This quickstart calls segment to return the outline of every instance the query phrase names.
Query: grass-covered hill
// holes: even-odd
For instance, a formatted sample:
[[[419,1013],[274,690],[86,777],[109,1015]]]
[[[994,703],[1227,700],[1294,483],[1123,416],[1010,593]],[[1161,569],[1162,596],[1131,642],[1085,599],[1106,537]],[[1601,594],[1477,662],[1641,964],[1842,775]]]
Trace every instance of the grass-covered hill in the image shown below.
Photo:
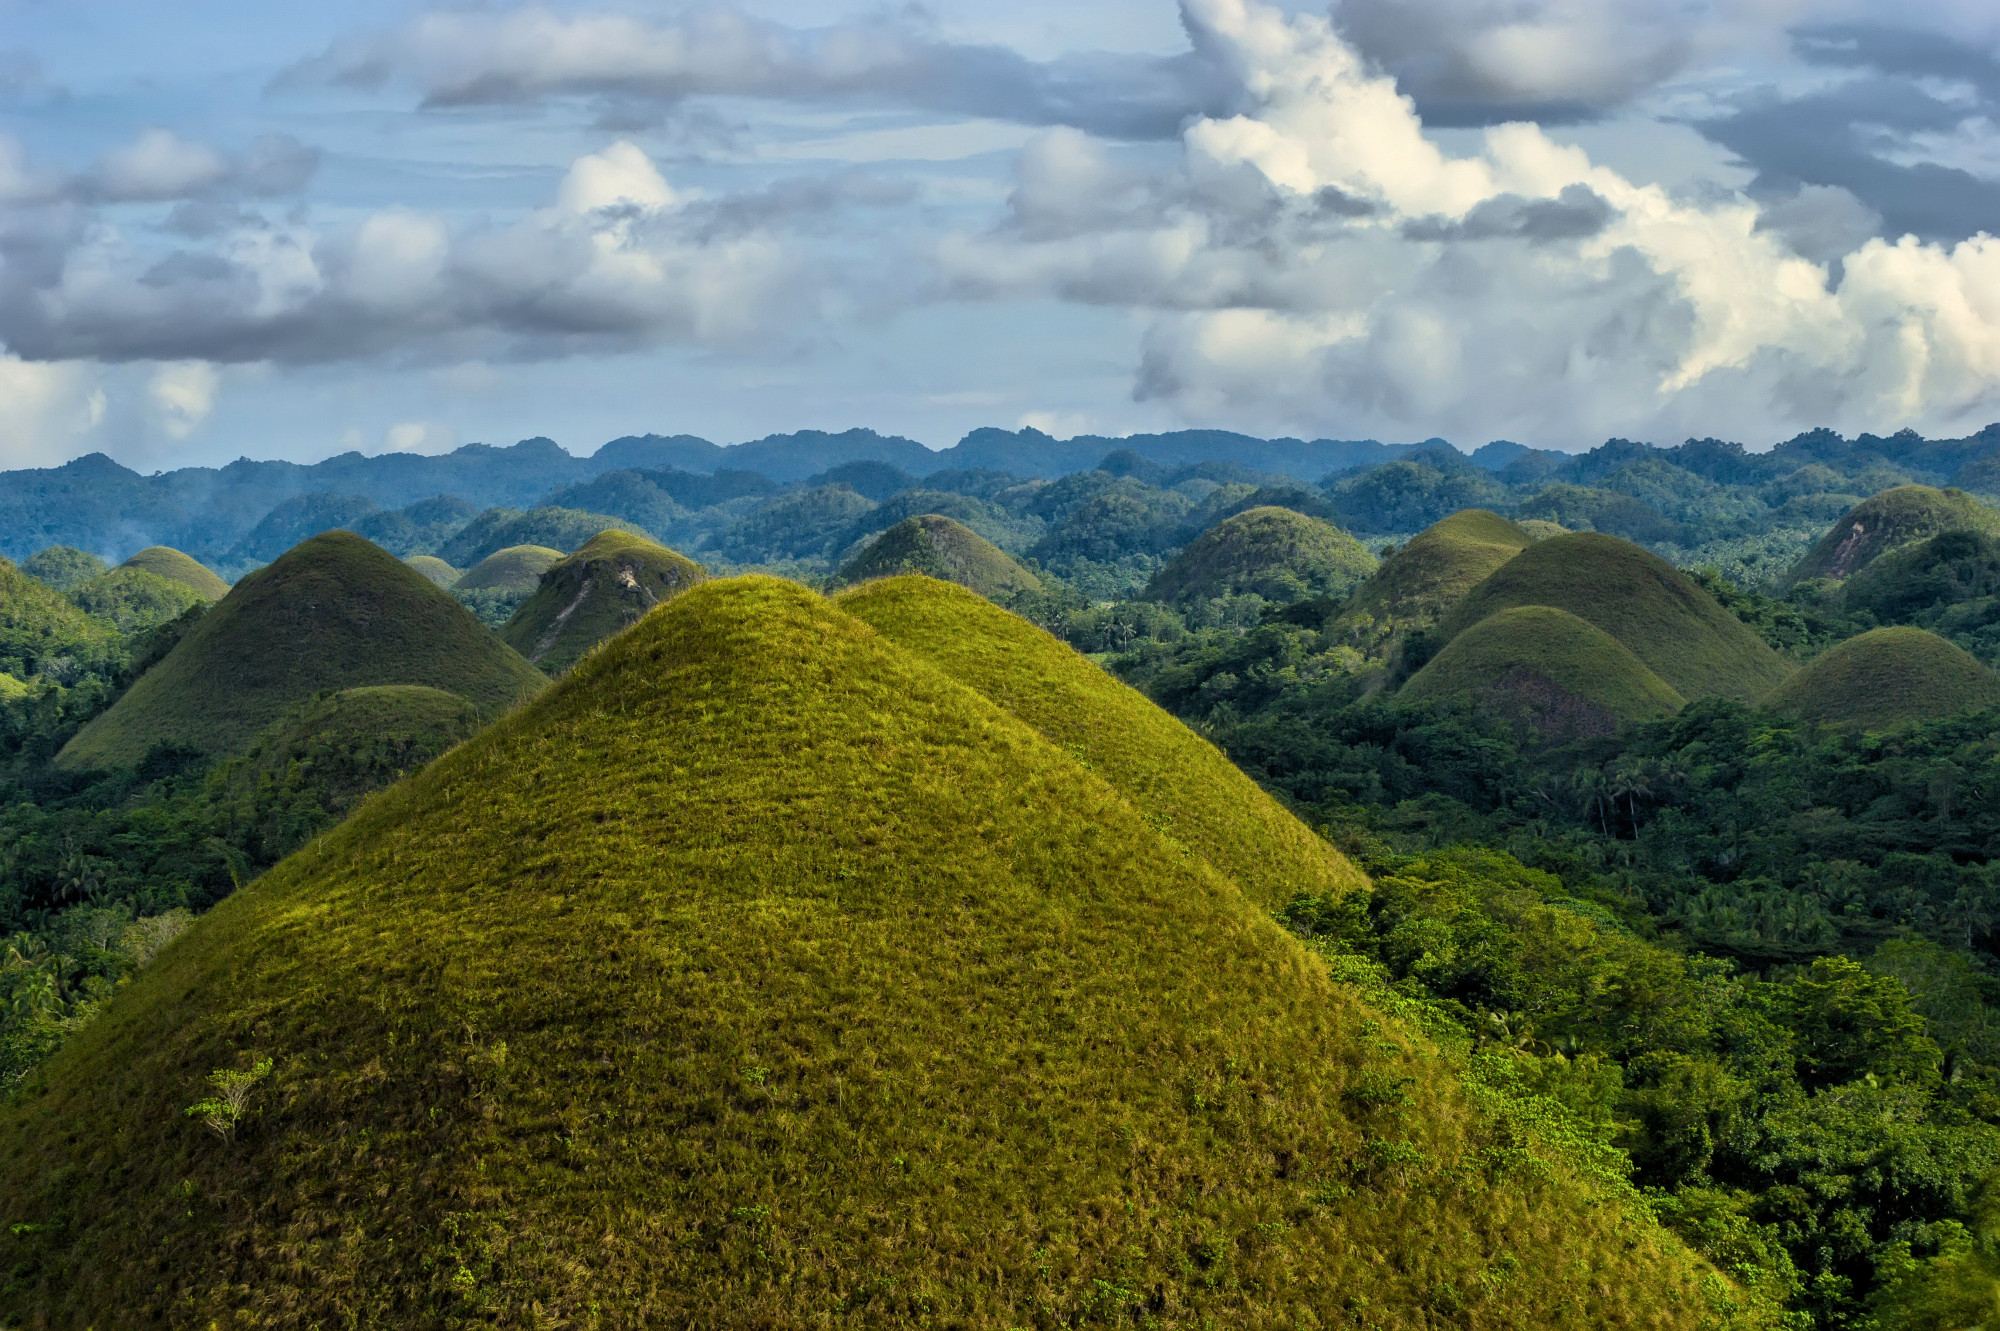
[[[1375,559],[1355,538],[1330,523],[1283,507],[1261,506],[1240,512],[1200,534],[1157,572],[1143,592],[1144,598],[1171,604],[1195,603],[1240,594],[1255,594],[1272,601],[1288,603],[1313,597],[1345,595],[1375,571]]]
[[[543,506],[526,512],[501,508],[481,513],[435,552],[454,567],[470,570],[492,554],[516,546],[539,546],[574,552],[603,530],[618,530],[641,536],[648,536],[637,525],[617,517],[554,506]]]
[[[1540,1153],[1535,1128],[1482,1110],[1427,1039],[1362,998],[1215,868],[1067,751],[985,697],[799,586],[748,578],[696,588],[622,636],[534,705],[462,745],[201,919],[132,982],[0,1112],[0,1317],[49,1325],[396,1325],[1300,1326],[1689,1327],[1714,1325],[1730,1287],[1655,1226],[1647,1209]],[[260,1070],[238,1116],[197,1109],[217,1074]]]
[[[911,516],[888,528],[840,568],[831,584],[836,587],[905,574],[919,574],[960,584],[989,599],[1042,588],[1039,578],[985,538],[949,517],[928,514]]]
[[[591,649],[630,626],[649,611],[707,578],[702,566],[669,549],[622,531],[604,530],[544,574],[536,591],[523,602],[501,631],[502,639],[551,676],[569,669]]]
[[[1478,584],[1540,538],[1521,525],[1484,509],[1464,509],[1430,526],[1385,558],[1374,574],[1360,587],[1343,611],[1343,618],[1354,619],[1364,615],[1376,626],[1423,625],[1435,622]]]
[[[140,570],[181,583],[201,595],[205,600],[218,601],[228,594],[229,586],[220,576],[184,552],[165,546],[150,546],[132,555],[120,567]]]
[[[1656,556],[1624,540],[1592,531],[1550,538],[1528,547],[1469,592],[1438,625],[1442,643],[1500,610],[1525,605],[1551,606],[1582,618],[1619,641],[1664,682],[1688,701],[1713,695],[1755,701],[1782,682],[1792,669],[1774,650],[1691,579]]]
[[[1459,634],[1402,686],[1399,696],[1415,701],[1443,701],[1465,694],[1502,713],[1520,717],[1548,735],[1608,734],[1631,722],[1656,719],[1677,712],[1686,701],[1616,638],[1567,611],[1538,604],[1501,609]]]
[[[1048,633],[952,585],[928,578],[905,577],[872,582],[841,595],[835,603],[900,646],[935,663],[956,681],[977,691],[1086,764],[1143,812],[1158,830],[1220,867],[1254,902],[1275,908],[1302,891],[1334,897],[1366,882],[1356,868],[1269,797],[1215,748],[1145,698]]]
[[[523,545],[506,548],[489,555],[461,576],[454,588],[461,591],[489,591],[528,594],[538,586],[542,575],[564,558],[562,551],[543,546]]]
[[[490,715],[504,710],[542,688],[546,677],[497,640],[451,597],[401,561],[351,533],[331,532],[312,537],[239,582],[158,665],[146,672],[114,706],[84,727],[59,754],[58,765],[72,769],[130,766],[161,742],[221,757],[242,751],[257,732],[318,692],[384,684],[422,684],[465,697]]]
[[[174,620],[191,607],[210,604],[210,599],[182,581],[169,578],[127,564],[86,582],[69,591],[70,601],[97,619],[113,626],[121,635],[138,633]]]
[[[2000,532],[2000,513],[1988,508],[1963,491],[1905,484],[1871,496],[1846,513],[1789,572],[1788,582],[1795,583],[1817,578],[1848,578],[1878,557],[1901,546],[1952,530]]]
[[[460,571],[436,556],[426,555],[407,556],[404,561],[439,587],[448,589],[454,585],[460,576]]]
[[[2000,677],[1963,649],[1930,631],[1908,625],[1876,629],[1839,643],[1806,666],[1771,695],[1767,703],[1773,710],[1825,725],[1848,729],[1877,730],[1947,716],[1970,709],[2000,706]]]
[[[0,671],[23,680],[64,659],[86,666],[106,662],[114,653],[111,629],[84,613],[53,588],[29,576],[9,561],[0,560]]]

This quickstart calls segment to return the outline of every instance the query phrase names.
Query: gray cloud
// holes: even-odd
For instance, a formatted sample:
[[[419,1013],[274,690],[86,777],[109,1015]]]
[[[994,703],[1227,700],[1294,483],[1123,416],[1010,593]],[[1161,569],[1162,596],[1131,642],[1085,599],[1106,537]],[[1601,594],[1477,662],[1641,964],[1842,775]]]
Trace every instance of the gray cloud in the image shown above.
[[[711,8],[683,18],[656,23],[610,14],[563,17],[539,9],[429,14],[393,31],[339,44],[281,77],[279,86],[327,83],[366,88],[411,84],[428,107],[494,105],[565,96],[607,99],[630,121],[633,101],[675,102],[698,95],[743,95],[795,100],[874,100],[959,115],[991,117],[1039,125],[1067,124],[1117,138],[1171,138],[1191,115],[1228,112],[1237,96],[1235,85],[1197,51],[1170,57],[1085,52],[1039,63],[1003,47],[946,42],[931,34],[910,12],[809,30],[787,28],[726,8]]]
[[[1432,242],[1513,239],[1539,244],[1586,239],[1603,231],[1617,214],[1612,205],[1588,186],[1575,184],[1564,187],[1553,199],[1529,199],[1507,193],[1481,202],[1461,218],[1429,217],[1414,219],[1403,226],[1402,233],[1406,239]]]
[[[2000,65],[1991,54],[1942,35],[1873,25],[1812,27],[1797,34],[1796,50],[1812,64],[1856,71],[1859,77],[1797,98],[1758,100],[1727,116],[1697,123],[1706,137],[1732,151],[1758,173],[1751,192],[1764,197],[1786,198],[1804,187],[1832,187],[1845,192],[1878,217],[1888,234],[1949,242],[2000,229],[2000,183],[1944,162],[1910,160],[1912,136],[1948,134],[1978,119],[2000,120]],[[1970,91],[1971,97],[1946,90],[1945,83]]]

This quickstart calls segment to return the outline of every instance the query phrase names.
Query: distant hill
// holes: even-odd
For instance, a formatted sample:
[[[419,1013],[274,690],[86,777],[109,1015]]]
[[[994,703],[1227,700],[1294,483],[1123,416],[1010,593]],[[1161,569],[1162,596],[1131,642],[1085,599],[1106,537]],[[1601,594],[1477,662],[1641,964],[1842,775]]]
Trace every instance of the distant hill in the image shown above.
[[[1868,498],[1839,520],[1791,570],[1787,579],[1791,584],[1815,578],[1848,578],[1889,550],[1951,530],[2000,532],[2000,513],[1986,507],[1961,490],[1939,490],[1928,486],[1907,485],[1890,489]]]
[[[653,608],[707,579],[703,567],[671,550],[625,532],[607,529],[551,568],[501,631],[501,638],[551,676],[566,671],[594,647],[629,627]]]
[[[565,557],[562,551],[545,546],[519,545],[494,552],[460,576],[455,585],[455,590],[531,593],[539,583],[542,574]]]
[[[1030,623],[937,580],[904,577],[867,583],[837,597],[836,605],[1035,728],[1052,743],[1081,759],[1145,813],[1158,829],[1209,859],[1259,905],[1276,907],[1300,891],[1337,896],[1365,882],[1358,869],[1289,814],[1208,742],[1060,641]]]
[[[216,601],[227,595],[230,586],[214,572],[183,552],[164,546],[152,546],[137,552],[119,567],[137,569],[182,583],[207,600]]]
[[[489,715],[505,710],[546,684],[542,675],[478,624],[458,603],[404,563],[355,535],[336,531],[315,536],[239,582],[158,665],[147,671],[115,705],[87,725],[61,750],[56,763],[69,769],[130,766],[161,742],[219,756],[241,752],[261,729],[318,692],[381,684],[422,684],[465,697]]]
[[[878,578],[915,573],[960,584],[991,600],[1017,592],[1039,590],[1042,584],[1036,576],[983,537],[950,518],[929,514],[909,517],[886,530],[838,570],[830,585],[838,588]]]
[[[1786,678],[1792,668],[1746,626],[1692,580],[1656,556],[1628,542],[1601,533],[1585,532],[1550,538],[1528,547],[1470,591],[1438,626],[1441,645],[1500,610],[1532,604],[1566,610],[1617,639],[1664,682],[1689,701],[1710,696],[1758,700]]]
[[[1176,604],[1194,603],[1236,594],[1255,594],[1272,601],[1288,603],[1310,597],[1344,595],[1375,571],[1376,559],[1350,534],[1331,524],[1282,507],[1266,506],[1247,510],[1225,520],[1200,535],[1156,573],[1143,593],[1145,599]]]
[[[303,540],[325,531],[351,529],[359,520],[377,511],[377,504],[363,496],[316,493],[289,498],[272,509],[222,558],[226,566],[239,567],[246,564],[268,562]]]
[[[519,546],[538,546],[573,552],[604,530],[618,530],[650,540],[650,535],[630,522],[612,516],[556,507],[541,507],[525,512],[498,508],[481,514],[438,550],[438,556],[454,567],[470,569],[497,551]]]
[[[192,607],[209,604],[209,599],[185,583],[127,564],[73,588],[69,594],[70,601],[91,616],[114,627],[121,634],[135,634],[173,620]]]
[[[2000,677],[1964,650],[1927,630],[1906,626],[1876,629],[1835,645],[1776,690],[1766,702],[1774,710],[1837,728],[1876,730],[1942,717],[1973,708],[2000,707]]]
[[[1381,561],[1379,568],[1356,592],[1341,614],[1349,621],[1365,615],[1377,627],[1432,624],[1483,580],[1539,539],[1536,534],[1518,524],[1485,510],[1471,509],[1459,511],[1426,528]]]
[[[40,550],[22,562],[21,570],[55,590],[66,593],[108,571],[108,566],[94,554],[61,545]]]
[[[1414,701],[1442,702],[1467,694],[1486,706],[1520,718],[1549,736],[1610,734],[1626,723],[1669,716],[1685,704],[1683,697],[1616,638],[1567,611],[1537,604],[1500,609],[1457,635],[1403,685],[1397,696]]]
[[[221,1323],[250,1308],[290,1325],[432,1326],[502,1316],[551,1324],[805,1326],[1333,1325],[1360,1308],[1379,1326],[1429,1327],[1472,1305],[1482,1326],[1707,1327],[1734,1287],[1659,1226],[1642,1198],[1586,1176],[1534,1123],[1482,1109],[1426,1034],[1362,998],[1172,828],[1023,721],[803,588],[757,577],[700,586],[651,616],[518,716],[482,732],[214,909],[107,1003],[0,1116],[0,1214],[31,1218],[0,1229],[0,1318],[65,1326]],[[186,1113],[214,1070],[242,1072],[270,1061],[226,1137]]]
[[[429,579],[433,584],[446,589],[451,588],[460,576],[460,571],[442,559],[428,555],[407,556],[405,562]]]
[[[0,671],[24,680],[65,659],[84,667],[107,663],[113,658],[113,637],[109,626],[92,619],[57,591],[26,574],[10,562],[0,558]]]

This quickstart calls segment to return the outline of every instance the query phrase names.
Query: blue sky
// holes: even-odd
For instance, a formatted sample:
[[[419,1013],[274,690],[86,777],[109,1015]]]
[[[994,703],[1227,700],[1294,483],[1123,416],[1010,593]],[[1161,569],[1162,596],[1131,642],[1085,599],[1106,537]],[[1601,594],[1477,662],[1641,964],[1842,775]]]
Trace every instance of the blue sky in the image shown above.
[[[1781,0],[1347,0],[1328,8],[1229,0],[848,7],[826,2],[441,8],[367,0],[341,7],[0,2],[0,466],[41,465],[98,448],[138,467],[552,437],[581,453],[620,433],[689,432],[728,442],[795,428],[875,427],[943,446],[979,424],[1109,433],[1205,424],[1261,433],[1588,446],[1608,436],[1738,438],[1757,448],[1810,426],[1961,433],[2000,415],[2000,146],[2000,24],[1979,5]]]

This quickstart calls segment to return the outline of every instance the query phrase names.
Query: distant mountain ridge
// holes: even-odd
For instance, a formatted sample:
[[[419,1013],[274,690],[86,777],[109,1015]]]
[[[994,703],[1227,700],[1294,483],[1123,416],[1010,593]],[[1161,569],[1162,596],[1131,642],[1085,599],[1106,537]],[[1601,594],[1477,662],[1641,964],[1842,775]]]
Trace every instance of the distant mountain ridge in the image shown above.
[[[1451,463],[1471,476],[1548,476],[1584,486],[1638,460],[1661,460],[1720,483],[1740,483],[1859,453],[1905,469],[1928,483],[1949,484],[1963,470],[1983,475],[2000,455],[2000,423],[1961,439],[1930,440],[1911,432],[1846,439],[1829,430],[1809,431],[1762,454],[1713,438],[1663,448],[1616,438],[1584,455],[1568,455],[1497,440],[1465,456],[1439,438],[1408,445],[1365,440],[1262,438],[1217,429],[1061,439],[1033,429],[975,429],[952,447],[935,451],[914,440],[860,428],[838,433],[808,430],[724,446],[692,435],[625,435],[582,457],[541,436],[505,447],[471,443],[443,456],[345,453],[313,464],[241,459],[220,468],[192,467],[146,476],[96,452],[55,467],[0,472],[0,554],[17,560],[53,544],[69,545],[118,561],[147,545],[169,545],[213,563],[231,554],[281,503],[307,496],[335,496],[397,510],[436,496],[453,496],[476,508],[535,508],[555,492],[620,470],[675,471],[698,476],[748,472],[782,486],[855,462],[883,463],[919,478],[945,471],[985,471],[1050,479],[1091,469],[1121,449],[1167,468],[1218,461],[1306,483],[1404,460]]]

